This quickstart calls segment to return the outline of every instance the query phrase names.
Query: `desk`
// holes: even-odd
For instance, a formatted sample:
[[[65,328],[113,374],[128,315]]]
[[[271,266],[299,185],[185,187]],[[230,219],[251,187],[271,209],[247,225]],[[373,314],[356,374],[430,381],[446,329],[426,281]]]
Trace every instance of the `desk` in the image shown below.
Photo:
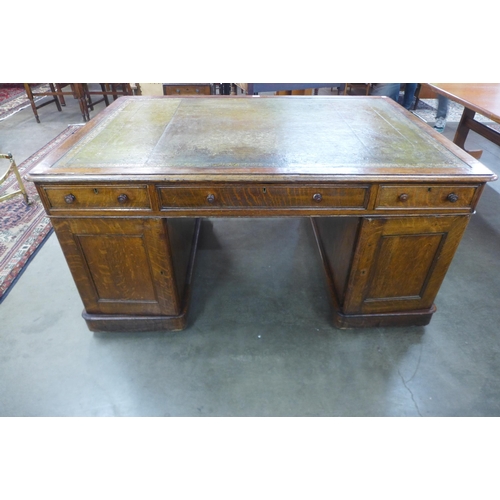
[[[52,223],[85,307],[83,315],[92,331],[136,331],[184,329],[192,282],[192,273],[202,217],[310,217],[332,299],[334,325],[340,328],[428,324],[435,310],[434,300],[465,229],[486,183],[497,177],[487,168],[388,98],[343,96],[307,97],[194,96],[190,97],[122,97],[105,109],[47,157],[30,174]]]
[[[492,129],[486,125],[474,119],[475,114],[478,113],[500,124],[500,84],[483,84],[479,83],[463,84],[434,83],[430,84],[424,84],[435,92],[448,98],[464,106],[464,110],[454,138],[454,143],[465,149],[465,142],[470,129],[494,143],[500,146],[500,133]],[[468,151],[471,155],[479,159],[483,151]]]

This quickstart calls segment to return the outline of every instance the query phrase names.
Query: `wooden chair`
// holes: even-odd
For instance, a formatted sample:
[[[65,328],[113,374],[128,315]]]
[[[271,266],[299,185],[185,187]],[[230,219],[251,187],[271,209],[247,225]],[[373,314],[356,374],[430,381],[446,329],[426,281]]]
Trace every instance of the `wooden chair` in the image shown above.
[[[130,83],[99,83],[100,90],[96,89],[91,90],[88,83],[82,84],[87,107],[93,112],[93,106],[103,101],[107,107],[109,104],[109,96],[112,96],[114,101],[120,96],[133,95],[132,87]],[[96,101],[92,101],[92,96],[103,96]]]
[[[37,89],[33,90],[33,84],[29,83],[24,83],[25,91],[30,102],[37,122],[40,123],[40,119],[38,113],[38,109],[52,103],[56,104],[58,111],[62,111],[62,106],[66,106],[65,96],[71,96],[78,100],[83,120],[86,121],[90,120],[90,116],[89,111],[94,111],[94,105],[104,101],[107,107],[109,104],[109,95],[115,100],[122,95],[133,95],[132,87],[130,83],[99,83],[100,90],[93,89],[91,90],[88,83],[49,83],[49,91]],[[40,103],[35,103],[35,97],[47,97],[51,95],[52,99],[46,100]],[[103,96],[96,101],[91,98],[96,95]],[[62,90],[69,86],[71,90]]]
[[[88,109],[83,91],[83,84],[79,83],[48,83],[50,91],[47,91],[38,89],[34,90],[31,83],[24,83],[25,90],[37,122],[40,123],[40,119],[37,110],[49,104],[54,103],[56,104],[58,111],[62,111],[61,105],[66,105],[64,96],[71,96],[78,100],[84,122],[90,120]],[[34,97],[46,97],[51,95],[53,99],[45,100],[38,104],[35,101]],[[70,91],[62,91],[66,87],[70,86]]]
[[[22,194],[27,205],[31,203],[29,200],[27,192],[24,185],[23,181],[19,172],[16,164],[11,153],[3,154],[0,153],[0,158],[7,159],[10,161],[10,166],[5,173],[5,174],[0,177],[0,184],[4,182],[7,179],[11,172],[14,172],[19,186],[19,189],[13,192],[0,196],[0,202],[9,199],[18,194]]]

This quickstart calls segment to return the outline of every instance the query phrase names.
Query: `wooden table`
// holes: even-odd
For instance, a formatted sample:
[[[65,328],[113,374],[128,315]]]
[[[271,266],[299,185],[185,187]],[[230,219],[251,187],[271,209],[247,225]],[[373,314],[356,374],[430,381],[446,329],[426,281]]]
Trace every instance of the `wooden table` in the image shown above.
[[[426,325],[435,311],[434,300],[486,182],[496,179],[496,175],[387,97],[281,97],[213,96],[209,97],[122,97],[105,109],[47,157],[30,175],[52,222],[85,307],[83,316],[93,331],[137,331],[181,329],[186,325],[192,273],[202,217],[310,217],[332,299],[334,325],[341,328],[367,326]]]
[[[500,133],[484,124],[474,119],[476,113],[485,116],[495,122],[500,123],[500,84],[496,83],[490,84],[477,83],[465,84],[435,83],[430,84],[423,84],[438,94],[442,95],[464,106],[464,110],[454,138],[454,143],[464,149],[469,130],[472,130],[494,143],[500,146]],[[467,151],[473,156],[478,159],[481,157],[482,151]]]

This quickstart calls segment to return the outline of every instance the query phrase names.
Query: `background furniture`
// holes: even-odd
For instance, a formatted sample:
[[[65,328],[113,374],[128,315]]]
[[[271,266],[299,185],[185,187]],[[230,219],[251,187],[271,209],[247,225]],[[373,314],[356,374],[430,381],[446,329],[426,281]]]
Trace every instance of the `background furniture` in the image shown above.
[[[212,84],[208,83],[163,83],[163,91],[164,95],[210,95],[214,93]]]
[[[27,205],[31,204],[30,203],[27,192],[24,185],[23,181],[21,177],[14,159],[11,153],[3,154],[0,153],[0,158],[7,159],[10,161],[10,165],[6,172],[0,177],[0,184],[4,182],[12,171],[15,175],[19,186],[19,189],[10,193],[0,196],[0,202],[9,199],[18,194],[22,194]]]
[[[434,300],[486,182],[496,179],[496,175],[390,99],[375,97],[272,97],[260,99],[239,96],[220,99],[197,97],[124,97],[109,106],[42,161],[30,175],[54,227],[83,302],[85,320],[92,331],[141,331],[185,328],[201,217],[310,217],[324,269],[333,306],[333,322],[338,328],[422,325],[428,324],[435,310]],[[144,119],[149,127],[137,129]]]
[[[279,95],[277,96],[284,95],[317,95],[318,91],[318,89],[309,88],[309,89],[284,90],[275,91],[275,95]]]
[[[254,95],[260,92],[268,92],[291,91],[325,88],[333,88],[335,87],[339,89],[339,94],[345,84],[341,83],[236,83],[235,85],[241,89],[243,93],[250,95]]]
[[[238,94],[237,93],[237,88],[235,84],[233,83],[212,83],[213,94],[224,95]]]
[[[102,102],[104,102],[107,107],[109,104],[109,95],[115,100],[120,96],[129,95],[133,95],[133,92],[130,83],[99,83],[99,89],[89,87],[89,83],[83,83],[82,85],[87,107],[93,111],[93,105]],[[92,100],[92,96],[101,96],[101,99],[94,101]]]
[[[423,84],[423,86],[464,106],[464,110],[461,119],[457,128],[453,142],[463,149],[465,149],[465,144],[469,131],[472,130],[489,140],[495,144],[500,146],[500,133],[484,124],[474,119],[476,112],[486,117],[497,123],[500,123],[500,83],[487,84],[481,83],[460,84],[440,83],[433,83],[429,84]],[[478,150],[474,151],[467,151],[478,160],[481,156],[483,151]]]
[[[428,86],[424,84],[418,82],[417,87],[417,88],[415,92],[415,99],[413,107],[413,109],[416,109],[418,105],[420,99],[436,99],[437,97],[436,93]]]
[[[33,83],[24,83],[25,90],[37,122],[40,123],[40,119],[38,113],[38,109],[52,103],[56,104],[58,111],[62,111],[61,104],[65,105],[65,96],[71,96],[78,100],[83,120],[86,121],[89,119],[88,108],[85,99],[85,97],[82,83],[49,83],[49,91],[38,90],[34,91],[32,87]],[[34,97],[46,97],[51,95],[52,99],[43,101],[38,104],[35,101]],[[62,90],[69,85],[70,90]]]
[[[61,106],[65,106],[65,96],[71,96],[78,100],[84,122],[90,120],[90,116],[89,111],[93,111],[93,105],[104,101],[107,107],[109,104],[109,96],[112,96],[114,100],[123,95],[133,95],[131,84],[127,83],[99,83],[99,88],[89,87],[89,83],[48,83],[50,91],[33,91],[32,84],[26,82],[24,85],[27,96],[30,101],[37,122],[41,123],[37,111],[42,107],[52,103],[56,104],[58,110],[62,111]],[[52,95],[52,99],[36,104],[34,97],[46,97]],[[102,96],[98,101],[92,100],[92,96]],[[71,90],[62,90],[68,86]]]
[[[360,89],[364,91],[365,95],[369,95],[371,88],[371,83],[345,83],[344,90],[344,94],[346,95],[351,93],[353,89]]]

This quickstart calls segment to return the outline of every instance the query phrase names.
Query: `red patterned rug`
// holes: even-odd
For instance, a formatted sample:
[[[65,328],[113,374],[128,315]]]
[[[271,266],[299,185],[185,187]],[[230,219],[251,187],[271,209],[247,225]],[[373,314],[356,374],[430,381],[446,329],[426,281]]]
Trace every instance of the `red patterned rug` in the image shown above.
[[[25,185],[31,204],[26,206],[23,196],[20,194],[0,203],[0,303],[4,298],[51,232],[52,228],[50,221],[45,212],[33,182],[25,181]],[[66,130],[29,158],[18,166],[19,171],[23,179],[46,155],[77,130],[82,125],[70,125]],[[0,196],[18,189],[17,181],[13,172],[0,186]],[[8,169],[8,160],[1,160],[6,163]]]
[[[10,99],[20,94],[24,93],[24,88],[23,84],[17,83],[0,83],[0,103]]]
[[[31,105],[30,102],[26,95],[23,84],[0,84],[0,121],[8,118],[19,111]],[[33,90],[38,91],[49,90],[48,84],[41,84],[34,87]],[[45,98],[46,97],[34,97],[35,102]]]

